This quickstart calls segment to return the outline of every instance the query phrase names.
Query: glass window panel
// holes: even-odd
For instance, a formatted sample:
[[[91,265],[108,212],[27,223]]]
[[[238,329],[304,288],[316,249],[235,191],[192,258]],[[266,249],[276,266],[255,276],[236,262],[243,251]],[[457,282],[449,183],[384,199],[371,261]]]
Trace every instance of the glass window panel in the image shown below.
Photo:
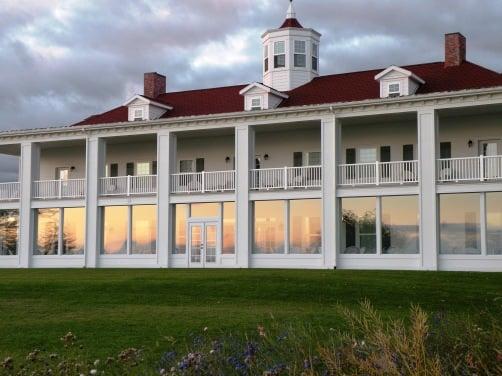
[[[210,218],[219,217],[220,215],[220,204],[218,203],[203,203],[201,204],[192,204],[191,207],[191,215],[190,213],[191,218]]]
[[[418,202],[418,196],[397,196],[393,197],[382,197],[382,254],[415,254],[419,252],[419,235]]]
[[[274,54],[276,55],[285,54],[285,42],[283,41],[279,41],[281,42],[275,42],[274,45]]]
[[[128,223],[128,206],[110,206],[103,208],[103,241],[102,254],[127,254]]]
[[[157,246],[157,214],[155,205],[137,205],[132,207],[132,233],[131,254],[155,254]]]
[[[17,255],[18,244],[19,222],[19,214],[18,210],[0,210],[0,256]]]
[[[187,220],[188,204],[176,204],[175,207],[175,245],[173,250],[173,254],[186,254],[186,234]]]
[[[85,208],[64,208],[63,227],[63,247],[62,251],[64,255],[80,255],[84,254],[85,234]]]
[[[474,194],[446,194],[440,195],[440,246],[442,254],[481,254],[480,235],[480,194],[476,193]]]
[[[193,172],[193,160],[181,160],[180,163],[180,173],[188,173]]]
[[[492,255],[502,255],[502,192],[496,192],[494,193],[486,193],[487,219],[487,254]]]
[[[306,67],[306,55],[302,54],[295,54],[294,57],[294,63],[295,67]]]
[[[308,153],[308,160],[309,166],[320,166],[321,164],[321,153],[319,152],[312,152]]]
[[[58,255],[59,237],[60,209],[55,208],[51,208],[49,209],[37,209],[37,245],[34,251],[35,255]]]
[[[343,198],[341,202],[342,210],[342,233],[341,252],[345,254],[376,254],[376,197],[369,197],[367,198]]]
[[[294,200],[290,201],[290,238],[289,253],[296,254],[317,254],[321,253],[322,238],[321,233],[321,200],[316,199],[310,200]]]
[[[253,249],[253,253],[258,254],[283,254],[285,251],[284,226],[285,205],[284,201],[256,201],[254,204],[254,226]]]
[[[372,163],[376,162],[377,158],[377,149],[375,148],[361,148],[359,151],[359,162],[362,163]]]
[[[222,254],[235,254],[235,214],[236,208],[234,202],[227,202],[223,204],[223,245]]]
[[[150,164],[149,162],[138,162],[136,168],[136,174],[139,176],[151,175]]]

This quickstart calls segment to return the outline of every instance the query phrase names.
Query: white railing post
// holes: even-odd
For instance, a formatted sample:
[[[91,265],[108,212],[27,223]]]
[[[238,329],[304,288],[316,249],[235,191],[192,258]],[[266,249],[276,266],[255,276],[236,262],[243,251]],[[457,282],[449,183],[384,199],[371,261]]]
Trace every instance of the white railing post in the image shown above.
[[[381,185],[380,184],[380,165],[379,161],[376,161],[375,164],[376,183],[377,186]]]
[[[129,196],[130,196],[131,192],[131,176],[129,175],[127,176],[127,180],[126,185],[127,183],[126,191],[127,189],[126,195]]]
[[[205,171],[202,171],[201,174],[201,189],[202,193],[205,193]]]
[[[58,184],[58,198],[61,199],[62,197],[62,179],[59,179]]]
[[[287,172],[287,167],[284,167],[284,189],[286,190],[288,189],[287,174],[288,170]]]
[[[484,165],[485,165],[484,155],[480,155],[480,180],[482,183],[485,179]]]

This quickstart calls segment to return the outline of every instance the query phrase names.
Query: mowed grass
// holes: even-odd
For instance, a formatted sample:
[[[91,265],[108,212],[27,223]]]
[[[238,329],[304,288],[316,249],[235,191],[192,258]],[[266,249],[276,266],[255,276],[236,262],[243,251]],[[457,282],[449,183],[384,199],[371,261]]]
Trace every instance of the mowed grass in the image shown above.
[[[419,305],[431,314],[440,312],[453,320],[472,320],[482,322],[487,315],[499,320],[502,316],[502,274],[425,272],[272,270],[0,270],[0,357],[10,356],[22,357],[35,348],[52,352],[61,348],[59,338],[70,330],[76,335],[90,357],[103,357],[113,355],[128,347],[145,348],[155,355],[167,350],[174,337],[180,344],[193,333],[200,333],[206,326],[211,333],[255,333],[257,325],[291,325],[300,324],[327,329],[342,327],[340,307],[355,308],[361,300],[368,299],[385,317],[407,317],[411,304]]]

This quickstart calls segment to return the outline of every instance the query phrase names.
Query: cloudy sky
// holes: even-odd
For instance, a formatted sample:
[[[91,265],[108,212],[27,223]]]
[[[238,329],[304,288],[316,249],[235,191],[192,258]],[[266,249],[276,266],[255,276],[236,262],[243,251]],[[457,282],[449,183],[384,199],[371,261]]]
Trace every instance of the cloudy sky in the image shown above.
[[[142,92],[142,73],[155,70],[168,76],[168,91],[260,81],[261,69],[260,35],[265,29],[279,26],[285,16],[288,0],[0,0],[0,129],[27,128],[66,125],[115,106],[134,94]],[[459,31],[468,37],[468,59],[502,72],[502,0],[295,0],[298,18],[304,26],[315,28],[323,34],[321,49],[321,74],[443,60],[443,33]]]

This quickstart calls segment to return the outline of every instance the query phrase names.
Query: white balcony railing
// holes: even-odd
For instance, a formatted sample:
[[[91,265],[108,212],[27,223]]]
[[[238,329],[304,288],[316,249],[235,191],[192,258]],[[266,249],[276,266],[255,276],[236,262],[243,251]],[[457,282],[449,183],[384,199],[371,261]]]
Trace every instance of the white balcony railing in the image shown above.
[[[250,188],[253,190],[259,190],[282,189],[286,190],[291,189],[297,189],[320,188],[322,184],[322,166],[305,166],[303,167],[292,167],[261,169],[254,169],[250,171]]]
[[[203,193],[218,192],[235,191],[235,170],[230,170],[228,171],[222,171],[191,173],[179,173],[171,175],[171,193]]]
[[[377,162],[373,163],[343,164],[338,166],[338,175],[339,185],[344,186],[372,185],[401,184],[405,184],[418,183],[418,161],[400,161],[396,162]]]
[[[100,196],[121,196],[144,195],[156,194],[157,190],[157,175],[143,175],[141,176],[132,176],[110,177],[105,177],[100,179]]]
[[[36,181],[33,184],[33,198],[38,199],[52,199],[75,198],[84,198],[86,193],[85,185],[86,187],[85,179],[73,179],[69,180],[58,180]]]
[[[457,182],[482,181],[502,180],[502,156],[481,156],[477,157],[454,158],[444,159],[439,159],[437,162],[437,177],[439,182]]]
[[[7,183],[0,183],[0,201],[7,201],[18,200],[20,197],[20,186],[19,182],[11,182]]]

